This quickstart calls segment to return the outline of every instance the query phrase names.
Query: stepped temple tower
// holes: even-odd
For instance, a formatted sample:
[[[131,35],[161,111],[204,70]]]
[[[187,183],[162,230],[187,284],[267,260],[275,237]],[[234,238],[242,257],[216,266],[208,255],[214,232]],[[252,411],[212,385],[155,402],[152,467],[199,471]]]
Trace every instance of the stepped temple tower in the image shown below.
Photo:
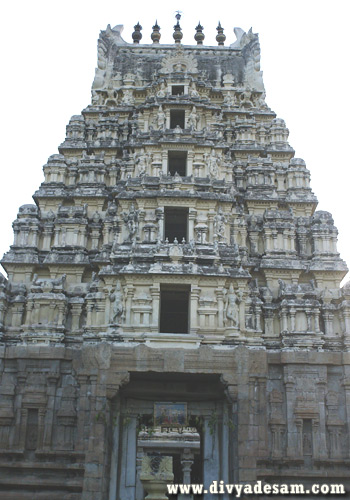
[[[142,500],[152,479],[152,459],[157,456],[175,482],[211,484],[213,480],[248,483],[260,480],[269,483],[344,483],[350,492],[350,287],[338,288],[348,269],[336,250],[337,232],[330,212],[316,211],[317,201],[310,187],[310,174],[303,160],[294,157],[285,122],[267,106],[262,76],[258,35],[235,28],[236,41],[230,45],[220,24],[217,29],[217,46],[205,46],[203,26],[197,25],[194,45],[183,45],[178,15],[173,44],[160,44],[161,30],[156,22],[149,43],[141,43],[143,29],[138,23],[129,44],[121,38],[122,25],[101,32],[98,42],[98,60],[90,104],[69,122],[65,139],[43,168],[45,179],[33,196],[34,204],[21,206],[14,224],[14,243],[1,261],[8,277],[0,275],[0,500]],[[227,499],[224,495],[207,494],[200,498]]]

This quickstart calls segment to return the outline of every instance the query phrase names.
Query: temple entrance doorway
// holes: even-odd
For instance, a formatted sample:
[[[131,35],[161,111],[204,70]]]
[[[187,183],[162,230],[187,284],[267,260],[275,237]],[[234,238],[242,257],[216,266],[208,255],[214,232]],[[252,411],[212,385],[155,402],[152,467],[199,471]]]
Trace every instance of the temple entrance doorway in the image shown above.
[[[233,425],[231,412],[233,407],[227,400],[219,375],[145,372],[147,373],[131,373],[129,383],[122,388],[114,405],[114,420],[116,424],[112,438],[110,492],[109,500],[143,500],[146,495],[141,477],[142,464],[149,457],[172,457],[172,471],[175,484],[203,484],[206,489],[213,481],[223,479],[226,483],[233,479],[233,460],[230,452],[233,448],[234,433],[230,431]],[[215,499],[214,495],[183,496],[179,495],[168,496],[171,500],[189,498],[194,500]],[[225,496],[221,495],[219,500],[226,500]]]

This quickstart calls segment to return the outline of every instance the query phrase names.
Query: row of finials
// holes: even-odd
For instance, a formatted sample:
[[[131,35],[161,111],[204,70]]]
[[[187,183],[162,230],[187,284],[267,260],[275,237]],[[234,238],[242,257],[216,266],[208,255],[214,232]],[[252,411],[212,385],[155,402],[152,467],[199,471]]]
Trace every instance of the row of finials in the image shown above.
[[[181,16],[179,12],[176,15],[177,22],[174,27],[174,31],[173,36],[175,43],[181,43],[183,36],[181,28],[179,23]],[[203,27],[199,22],[196,28],[196,32],[194,38],[198,45],[203,45],[203,41],[205,37],[203,31]],[[134,31],[132,34],[132,38],[134,43],[139,43],[142,38],[142,32],[141,34],[142,27],[139,22],[134,26]],[[154,43],[159,43],[161,37],[160,30],[157,20],[152,28],[151,38]],[[216,29],[218,32],[216,39],[219,45],[223,45],[226,39],[226,35],[222,32],[225,30],[221,27],[220,21]]]

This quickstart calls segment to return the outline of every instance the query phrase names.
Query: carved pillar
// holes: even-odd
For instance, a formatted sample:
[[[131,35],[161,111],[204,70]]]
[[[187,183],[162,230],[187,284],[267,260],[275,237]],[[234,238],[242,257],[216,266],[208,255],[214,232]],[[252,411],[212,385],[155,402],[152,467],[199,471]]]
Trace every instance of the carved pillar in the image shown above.
[[[317,393],[319,413],[319,425],[318,432],[314,440],[314,457],[317,458],[324,459],[328,456],[327,452],[326,433],[326,409],[325,405],[327,381],[326,378],[320,378],[316,383],[317,389]],[[324,370],[325,376],[326,377],[326,370]]]
[[[330,454],[331,458],[338,459],[339,459],[343,458],[342,449],[342,432],[343,424],[329,424],[328,427],[329,432],[330,448]]]
[[[132,312],[132,300],[134,295],[135,289],[135,287],[129,284],[125,286],[124,292],[126,299],[126,312],[125,325],[130,327],[132,320],[131,316]]]
[[[108,500],[117,500],[118,488],[118,463],[120,452],[120,434],[122,423],[120,408],[119,392],[121,387],[129,381],[130,377],[128,372],[123,372],[119,373],[109,373],[109,380],[107,383],[107,397],[111,402],[111,422],[113,427],[110,468],[110,474],[109,493]]]
[[[43,440],[43,449],[47,450],[51,449],[52,445],[52,434],[54,413],[55,409],[56,387],[59,377],[59,373],[49,373],[47,376],[47,400],[46,415],[44,427]]]
[[[232,481],[238,481],[238,466],[237,462],[238,454],[238,441],[236,438],[238,431],[238,386],[236,377],[230,374],[225,374],[221,375],[220,381],[224,384],[227,401],[227,407],[224,403],[224,421],[225,429],[223,429],[222,441],[223,445],[222,450],[222,459],[227,465],[223,464],[225,479],[222,477],[226,482]]]
[[[191,240],[196,240],[195,235],[194,229],[194,225],[197,214],[197,210],[190,208],[189,211],[188,233],[188,239],[189,243]]]
[[[288,325],[287,312],[287,308],[284,306],[282,306],[280,313],[281,332],[288,332]]]
[[[295,452],[295,457],[297,457],[301,458],[303,455],[303,419],[299,418],[295,420],[296,431],[296,435],[295,437],[296,441]]]
[[[15,449],[23,450],[25,445],[26,423],[27,414],[27,410],[22,410],[22,400],[24,388],[27,375],[23,372],[19,372],[17,376],[17,382],[16,393],[14,401],[14,408],[17,409],[15,417],[15,430],[14,445]]]
[[[46,408],[39,408],[38,411],[38,433],[37,446],[37,450],[42,450],[43,446],[44,430],[44,424],[46,412]]]
[[[290,315],[290,331],[291,333],[295,332],[296,327],[295,325],[295,321],[296,309],[294,307],[290,307],[289,313]]]
[[[346,415],[347,429],[350,429],[350,377],[348,374],[344,374],[343,383],[343,385],[345,393],[345,399]],[[348,452],[347,456],[350,457],[350,447],[348,447]]]
[[[325,304],[323,308],[323,316],[325,328],[325,335],[328,336],[332,336],[333,334],[333,321],[334,315],[333,311],[334,307],[332,304]]]
[[[271,249],[271,235],[272,233],[270,229],[265,227],[264,231],[264,235],[265,249],[266,253],[269,253]]]
[[[79,392],[78,405],[78,409],[77,416],[78,414],[77,428],[77,432],[76,449],[80,451],[84,450],[85,441],[84,438],[85,425],[87,414],[89,407],[89,403],[87,394],[88,390],[88,375],[84,373],[77,374],[77,378],[80,388]]]
[[[295,386],[294,378],[285,373],[286,402],[287,414],[287,456],[292,458],[296,455],[297,451],[297,438],[295,425],[296,425],[294,417],[294,408]],[[299,456],[301,455],[301,451],[299,449]]]
[[[241,332],[243,332],[246,330],[245,325],[245,304],[247,296],[247,292],[244,290],[240,288],[238,291],[240,292],[239,311],[239,327]]]
[[[314,318],[314,323],[315,333],[318,334],[320,333],[320,325],[319,320],[320,312],[318,308],[317,308],[313,310]]]
[[[43,229],[43,238],[42,249],[45,250],[49,250],[50,248],[51,240],[53,229],[53,224],[46,224]]]
[[[274,333],[274,328],[273,324],[274,316],[274,312],[273,305],[271,304],[264,304],[263,308],[264,312],[265,333],[266,336],[272,336]]]
[[[28,413],[28,409],[23,409],[23,407],[20,411],[20,418],[19,439],[19,444],[18,448],[21,450],[25,450],[26,435],[27,421]]]
[[[216,290],[216,295],[218,307],[218,320],[217,324],[218,328],[223,328],[224,326],[224,288],[219,286]]]
[[[230,463],[229,448],[230,438],[229,431],[233,428],[232,415],[232,407],[231,403],[226,404],[224,401],[223,406],[223,416],[221,430],[221,451],[220,455],[221,464],[220,477],[227,485],[229,482],[229,469]],[[221,496],[223,500],[228,500],[229,496],[226,492],[225,494]]]
[[[144,500],[145,494],[143,486],[141,481],[142,463],[142,459],[144,455],[144,451],[143,448],[137,448],[136,463],[136,491],[135,500]]]
[[[260,304],[255,304],[254,307],[255,323],[255,327],[256,331],[261,332],[261,318],[262,310]]]
[[[193,164],[194,152],[192,151],[188,151],[187,156],[187,176],[191,176],[193,173]]]
[[[271,426],[272,442],[272,448],[271,453],[273,458],[281,458],[283,455],[282,443],[283,435],[285,431],[285,425],[281,424],[272,424]]]
[[[123,432],[122,443],[122,454],[121,473],[119,493],[120,497],[124,500],[135,500],[136,482],[136,450],[137,438],[136,434],[137,424],[137,417],[134,415],[125,415],[123,419],[122,428]]]
[[[152,323],[150,329],[153,332],[159,332],[159,328],[160,308],[160,286],[161,285],[157,284],[155,285],[150,287],[150,292],[152,299]]]
[[[168,171],[168,153],[165,149],[163,152],[162,150],[162,173],[165,177],[167,175]]]
[[[213,243],[214,239],[214,217],[216,214],[215,212],[211,211],[209,211],[208,216],[208,220],[207,225],[208,223],[208,236],[207,240],[209,243]]]
[[[158,229],[157,240],[158,242],[162,242],[164,239],[164,207],[158,207],[155,212],[156,213],[157,225]]]
[[[190,332],[194,334],[198,332],[199,327],[198,318],[198,303],[201,290],[200,288],[195,285],[192,285],[191,290],[191,298],[190,296],[191,303],[190,312],[191,316],[190,325]]]
[[[110,468],[109,498],[108,500],[117,500],[117,482],[118,460],[119,447],[120,425],[121,421],[120,416],[120,402],[119,397],[115,397],[111,404],[113,433],[112,434],[112,446]]]
[[[266,386],[267,382],[266,377],[258,377],[258,387],[259,395],[258,393],[259,403],[259,416],[258,420],[259,428],[259,456],[263,457],[267,456],[268,452],[268,435],[267,428],[268,430],[267,417],[267,401]]]
[[[191,468],[194,462],[194,456],[191,452],[190,449],[186,448],[183,452],[181,456],[181,461],[183,476],[183,484],[191,484]]]
[[[212,482],[220,477],[220,468],[219,466],[220,462],[219,451],[219,438],[217,422],[210,416],[205,416],[203,424],[203,471],[204,485],[205,489],[209,491],[209,487]],[[213,494],[204,494],[204,500],[219,500],[218,495]]]
[[[84,303],[84,299],[79,297],[73,297],[70,301],[72,320],[71,331],[73,332],[77,332],[80,328],[80,317],[82,312],[82,308]]]

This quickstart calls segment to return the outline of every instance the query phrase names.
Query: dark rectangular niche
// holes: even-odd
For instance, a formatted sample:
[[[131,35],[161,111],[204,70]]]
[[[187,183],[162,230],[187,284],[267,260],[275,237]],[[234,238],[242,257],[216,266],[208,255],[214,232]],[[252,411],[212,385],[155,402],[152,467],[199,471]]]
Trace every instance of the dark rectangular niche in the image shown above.
[[[188,333],[189,329],[189,309],[190,285],[180,286],[165,285],[161,286],[160,301],[160,333]]]
[[[185,127],[185,110],[179,110],[175,109],[177,110],[170,110],[170,129],[174,129],[178,126],[182,129],[186,128]]]
[[[172,95],[184,95],[184,85],[173,85],[172,88]]]
[[[165,207],[164,212],[164,239],[168,238],[169,243],[174,243],[175,237],[180,244],[184,238],[187,242],[188,222],[188,208],[181,208]]]
[[[176,173],[182,177],[186,176],[187,168],[187,151],[168,151],[168,173],[174,177],[175,173]]]

